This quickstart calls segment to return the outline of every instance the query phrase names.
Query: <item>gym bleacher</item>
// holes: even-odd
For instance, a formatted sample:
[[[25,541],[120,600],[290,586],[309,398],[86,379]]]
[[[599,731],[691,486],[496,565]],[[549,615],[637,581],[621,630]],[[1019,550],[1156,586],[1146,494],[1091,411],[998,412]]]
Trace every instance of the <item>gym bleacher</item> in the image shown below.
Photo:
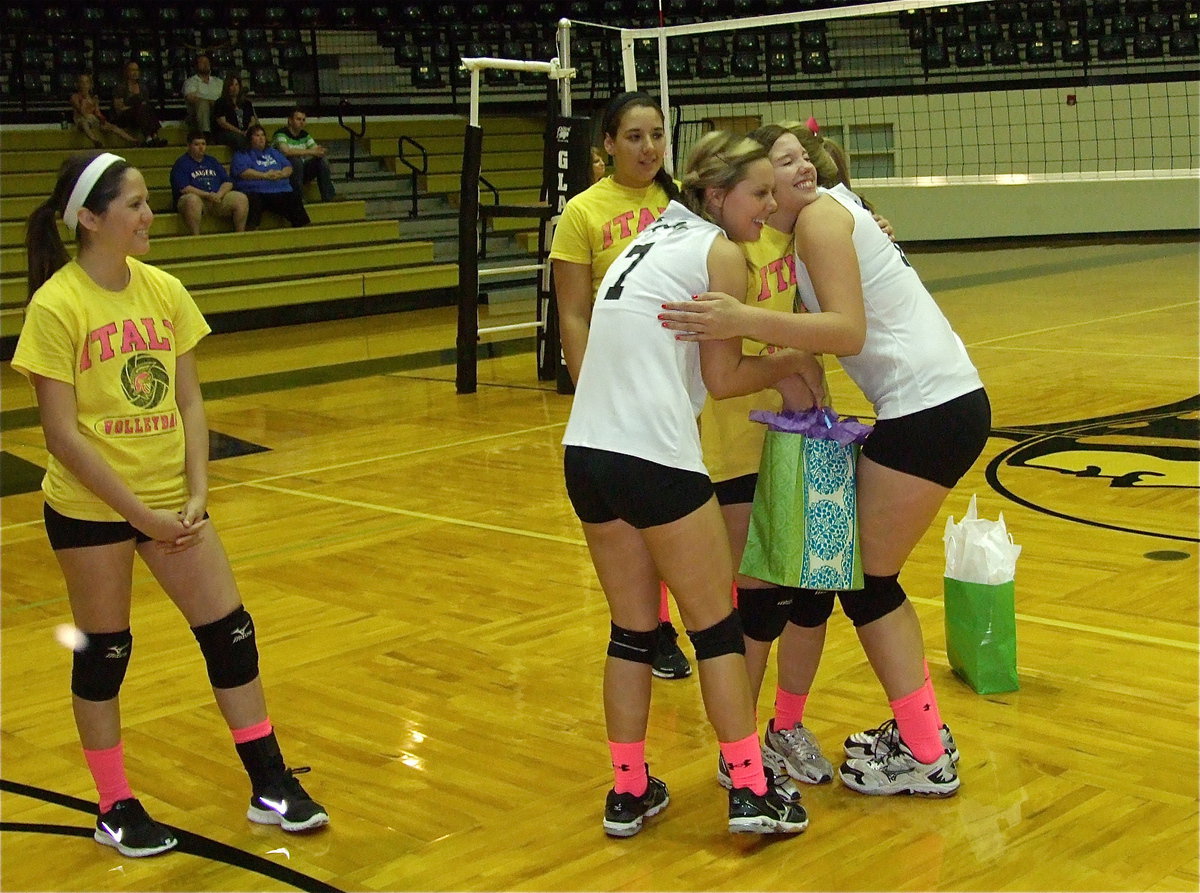
[[[317,3],[95,2],[84,5],[24,0],[7,4],[0,18],[0,353],[8,357],[20,327],[25,294],[24,217],[50,193],[59,164],[72,152],[94,150],[69,124],[68,99],[80,71],[91,71],[104,104],[124,60],[138,60],[152,100],[162,111],[167,147],[118,149],[145,173],[156,217],[149,260],[181,277],[218,332],[449,304],[458,280],[456,241],[462,143],[469,80],[458,66],[459,57],[477,55],[548,60],[558,17],[644,28],[659,24],[659,0],[482,0],[454,3]],[[1198,15],[1196,0],[1023,0],[931,8],[888,16],[885,38],[826,23],[794,24],[759,33],[713,34],[673,42],[667,61],[674,95],[722,95],[762,83],[782,97],[839,87],[847,54],[876,54],[898,80],[980,84],[1118,71],[1137,77],[1170,76],[1196,68]],[[202,236],[187,236],[170,206],[169,167],[184,150],[182,85],[199,47],[210,53],[216,75],[240,74],[270,135],[297,102],[308,112],[308,130],[329,150],[340,202],[321,203],[312,184],[305,193],[312,226],[293,231],[268,212],[257,232],[234,234],[226,223],[205,219]],[[487,71],[482,106],[485,124],[481,202],[526,204],[542,200],[547,81],[541,74]],[[579,32],[572,48],[581,113],[590,115],[620,84],[617,42]],[[839,0],[662,0],[665,24],[854,5]],[[486,248],[490,259],[531,252],[531,222],[503,218],[492,221]],[[656,76],[657,58],[639,48],[639,77]],[[228,149],[210,144],[210,153],[228,163]]]

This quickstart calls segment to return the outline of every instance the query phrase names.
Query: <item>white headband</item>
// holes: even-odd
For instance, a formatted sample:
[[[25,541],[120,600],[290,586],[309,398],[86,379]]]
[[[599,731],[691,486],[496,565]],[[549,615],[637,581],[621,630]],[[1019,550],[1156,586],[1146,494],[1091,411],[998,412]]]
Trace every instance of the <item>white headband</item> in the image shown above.
[[[63,213],[63,221],[72,234],[76,232],[79,210],[84,204],[99,179],[113,163],[125,161],[122,157],[107,152],[99,155],[93,159],[83,171],[72,190]]]

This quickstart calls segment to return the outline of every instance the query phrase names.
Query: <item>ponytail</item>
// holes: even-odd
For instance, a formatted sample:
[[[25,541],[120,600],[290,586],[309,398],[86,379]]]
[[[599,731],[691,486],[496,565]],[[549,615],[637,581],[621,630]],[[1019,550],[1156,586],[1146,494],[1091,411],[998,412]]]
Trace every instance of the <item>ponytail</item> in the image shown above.
[[[26,236],[28,299],[59,269],[69,262],[70,257],[60,235],[56,219],[63,214],[76,184],[95,156],[75,155],[63,162],[52,195],[31,213],[26,224]],[[110,165],[99,177],[81,205],[96,213],[103,213],[120,192],[123,174],[133,166],[122,159]],[[77,230],[76,241],[82,241],[82,233]]]

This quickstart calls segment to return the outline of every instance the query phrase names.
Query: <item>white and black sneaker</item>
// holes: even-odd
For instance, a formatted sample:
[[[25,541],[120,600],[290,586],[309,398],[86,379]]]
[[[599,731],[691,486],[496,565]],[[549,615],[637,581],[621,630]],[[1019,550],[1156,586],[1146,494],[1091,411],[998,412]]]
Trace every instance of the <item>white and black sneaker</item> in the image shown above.
[[[945,750],[932,764],[918,761],[903,741],[899,740],[890,750],[871,758],[847,760],[840,768],[839,774],[844,784],[853,790],[870,795],[888,795],[905,794],[941,798],[953,796],[961,785],[955,765],[949,753]]]
[[[624,838],[636,835],[642,829],[643,819],[655,816],[666,808],[670,801],[667,787],[663,781],[652,776],[648,776],[647,790],[640,796],[629,793],[617,793],[611,788],[606,797],[603,826],[606,834],[615,837]]]
[[[797,799],[792,799],[781,793],[773,774],[769,768],[764,767],[767,784],[767,792],[761,796],[746,788],[732,788],[729,792],[729,809],[728,828],[731,833],[777,834],[791,834],[803,832],[809,823],[806,811]]]
[[[148,857],[162,853],[177,846],[178,840],[170,830],[151,819],[144,808],[136,798],[128,798],[116,802],[107,812],[99,813],[94,838],[98,843],[115,848],[124,856],[132,858]]]
[[[310,771],[309,766],[285,770],[277,779],[255,791],[251,798],[247,814],[247,819],[260,824],[279,824],[284,831],[294,832],[311,830],[329,824],[329,817],[325,809],[308,795],[295,776]]]
[[[775,730],[773,718],[768,724],[764,739],[764,754],[770,752],[776,756],[784,771],[795,780],[809,784],[821,784],[831,782],[833,775],[833,765],[823,754],[817,741],[809,729],[798,723],[789,729]]]
[[[853,734],[844,740],[843,748],[847,757],[854,759],[869,759],[883,754],[891,750],[901,738],[894,718],[886,721],[876,728]],[[960,755],[954,738],[948,726],[944,724],[940,728],[941,742],[943,747],[949,754],[952,761],[957,765]]]

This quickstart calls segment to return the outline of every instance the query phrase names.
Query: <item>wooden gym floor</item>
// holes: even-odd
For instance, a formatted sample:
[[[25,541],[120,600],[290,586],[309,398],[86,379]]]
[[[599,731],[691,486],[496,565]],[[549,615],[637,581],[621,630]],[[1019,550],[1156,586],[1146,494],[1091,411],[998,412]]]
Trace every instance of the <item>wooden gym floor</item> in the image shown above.
[[[599,694],[608,615],[561,481],[559,442],[571,402],[534,378],[530,354],[508,352],[481,362],[478,394],[453,394],[453,309],[208,338],[200,350],[210,423],[224,457],[211,463],[211,509],[257,625],[270,710],[290,764],[314,767],[303,782],[331,811],[332,827],[313,836],[289,836],[245,821],[247,787],[188,629],[139,564],[135,585],[135,654],[124,690],[125,741],[132,784],[155,817],[183,832],[178,853],[132,861],[91,841],[93,792],[69,713],[69,657],[51,634],[69,615],[62,583],[40,525],[40,495],[22,491],[45,458],[26,387],[3,368],[5,489],[2,526],[1,888],[8,890],[1197,890],[1197,418],[1197,241],[1189,238],[911,253],[980,368],[994,404],[994,437],[911,559],[903,578],[920,615],[940,703],[962,749],[962,791],[950,801],[863,797],[835,784],[803,790],[812,825],[796,840],[735,839],[724,830],[725,797],[714,781],[716,751],[694,680],[655,683],[649,752],[652,769],[671,785],[671,807],[634,840],[607,840],[599,824],[609,773]],[[940,591],[944,516],[962,514],[973,492],[987,517],[1002,512],[1022,552],[1016,579],[1021,691],[980,697],[946,667]],[[805,719],[834,760],[845,735],[885,720],[888,707],[847,622],[837,613]],[[841,372],[830,380],[841,412],[866,409]],[[772,669],[759,706],[762,721],[771,715]]]

